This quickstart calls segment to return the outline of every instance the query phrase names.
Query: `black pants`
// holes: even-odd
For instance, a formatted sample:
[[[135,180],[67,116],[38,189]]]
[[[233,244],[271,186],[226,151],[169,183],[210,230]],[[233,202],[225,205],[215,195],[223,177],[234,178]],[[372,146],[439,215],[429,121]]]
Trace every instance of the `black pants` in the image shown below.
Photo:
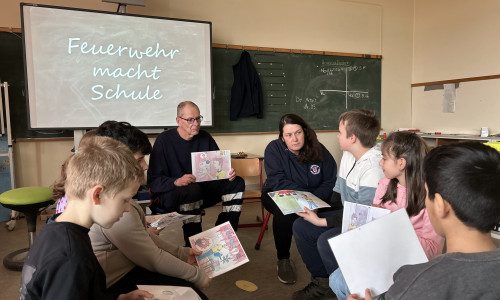
[[[178,187],[170,192],[152,195],[152,205],[154,210],[166,213],[175,211],[182,214],[196,215],[197,216],[184,221],[183,229],[186,246],[189,246],[189,237],[202,231],[201,222],[201,210],[212,206],[222,201],[222,211],[217,218],[216,225],[229,221],[236,232],[241,212],[241,207],[243,200],[243,194],[245,187],[245,182],[241,177],[237,177],[232,181],[226,180],[217,180],[204,182],[192,183],[186,186]]]
[[[288,259],[290,256],[290,250],[293,233],[292,228],[294,222],[298,217],[295,213],[286,215],[284,215],[276,204],[269,196],[267,193],[263,193],[261,199],[263,204],[267,211],[271,212],[273,215],[273,232],[276,250],[277,250],[277,259]]]
[[[196,287],[191,283],[185,280],[178,278],[172,277],[149,271],[141,267],[137,266],[129,272],[117,282],[108,288],[108,292],[115,294],[125,294],[137,289],[137,285],[159,285],[182,286],[190,287],[194,289],[201,299],[208,299],[208,297]]]

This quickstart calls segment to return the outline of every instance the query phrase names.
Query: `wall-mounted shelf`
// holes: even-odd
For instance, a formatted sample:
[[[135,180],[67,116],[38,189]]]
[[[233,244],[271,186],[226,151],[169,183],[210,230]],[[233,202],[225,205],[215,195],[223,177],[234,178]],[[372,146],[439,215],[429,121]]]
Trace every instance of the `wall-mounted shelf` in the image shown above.
[[[489,142],[500,142],[500,137],[483,137],[471,135],[449,134],[430,134],[420,133],[419,135],[425,140],[429,147],[435,147],[448,144],[459,142],[471,141],[475,141],[484,143]]]

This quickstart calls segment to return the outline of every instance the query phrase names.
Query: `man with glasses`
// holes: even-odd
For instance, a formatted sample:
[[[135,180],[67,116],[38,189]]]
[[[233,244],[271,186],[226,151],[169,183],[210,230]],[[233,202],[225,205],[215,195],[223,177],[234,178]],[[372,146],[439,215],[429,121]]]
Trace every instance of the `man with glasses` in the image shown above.
[[[229,171],[229,179],[201,182],[196,182],[196,177],[192,174],[191,161],[191,152],[198,152],[219,150],[218,145],[208,132],[199,129],[203,119],[197,105],[190,101],[185,101],[178,104],[176,121],[179,127],[161,133],[156,140],[150,158],[150,164],[147,177],[151,195],[151,208],[154,213],[164,213],[176,211],[182,214],[189,214],[197,216],[184,221],[183,229],[186,246],[189,246],[189,237],[202,231],[201,220],[201,211],[205,208],[210,207],[222,201],[222,211],[217,218],[216,225],[229,221],[234,229],[237,230],[245,184],[241,177],[237,177],[234,168]]]

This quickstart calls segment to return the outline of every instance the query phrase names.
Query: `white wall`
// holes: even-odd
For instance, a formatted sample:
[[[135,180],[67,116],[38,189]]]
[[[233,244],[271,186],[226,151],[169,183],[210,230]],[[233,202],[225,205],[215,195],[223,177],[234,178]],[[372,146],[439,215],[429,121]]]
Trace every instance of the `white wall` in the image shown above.
[[[428,0],[416,0],[415,9],[413,72],[413,83],[417,83],[500,74],[500,40],[496,37],[500,29],[500,19],[498,15],[500,8],[500,2],[495,0],[465,1],[442,0],[438,1]],[[459,83],[460,87],[456,91],[456,113],[442,113],[442,106],[443,90],[424,91],[424,87],[416,87],[412,89],[412,126],[428,132],[479,134],[480,127],[485,126],[490,127],[490,133],[500,133],[500,119],[498,113],[500,107],[499,94],[500,79]]]
[[[413,0],[374,0],[360,1],[318,0],[312,1],[290,0],[257,0],[253,1],[233,0],[186,0],[182,1],[158,0],[147,0],[145,8],[128,6],[127,12],[141,14],[213,21],[213,42],[217,43],[286,48],[374,54],[382,54],[382,126],[386,132],[401,127],[409,127],[411,123],[411,83],[413,7]],[[36,142],[20,142],[15,145],[16,178],[18,186],[41,185],[50,185],[59,175],[61,165],[72,146],[72,141],[55,142],[38,141]],[[220,147],[235,152],[242,151],[262,155],[268,142],[276,138],[276,134],[258,135],[216,136],[215,138]],[[19,1],[15,0],[2,5],[0,12],[0,27],[20,27],[19,8]],[[96,0],[68,1],[55,0],[33,1],[39,3],[114,11],[117,6]],[[339,150],[335,132],[317,134],[321,142],[331,151],[338,163],[341,155]]]

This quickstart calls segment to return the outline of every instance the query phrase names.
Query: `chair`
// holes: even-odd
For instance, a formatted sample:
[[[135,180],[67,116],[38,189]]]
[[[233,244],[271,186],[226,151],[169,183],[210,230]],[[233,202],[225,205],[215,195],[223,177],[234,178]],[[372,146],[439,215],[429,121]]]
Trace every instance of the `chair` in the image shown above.
[[[9,269],[18,271],[22,270],[25,258],[34,240],[36,232],[37,215],[39,214],[41,208],[44,208],[54,203],[52,199],[52,189],[45,187],[24,187],[10,190],[0,194],[0,204],[7,208],[24,213],[28,225],[29,247],[12,252],[5,257],[3,261],[4,266]]]
[[[259,158],[231,158],[231,165],[235,170],[237,175],[244,179],[247,177],[259,177],[259,186],[251,185],[245,185],[245,191],[243,197],[243,203],[255,202],[260,201],[261,197],[261,193],[263,184],[262,171],[262,160]],[[263,223],[264,215],[264,208],[265,207],[261,206],[262,213],[262,217],[257,216],[257,223],[241,224],[238,225],[238,228],[255,227],[261,227]]]

